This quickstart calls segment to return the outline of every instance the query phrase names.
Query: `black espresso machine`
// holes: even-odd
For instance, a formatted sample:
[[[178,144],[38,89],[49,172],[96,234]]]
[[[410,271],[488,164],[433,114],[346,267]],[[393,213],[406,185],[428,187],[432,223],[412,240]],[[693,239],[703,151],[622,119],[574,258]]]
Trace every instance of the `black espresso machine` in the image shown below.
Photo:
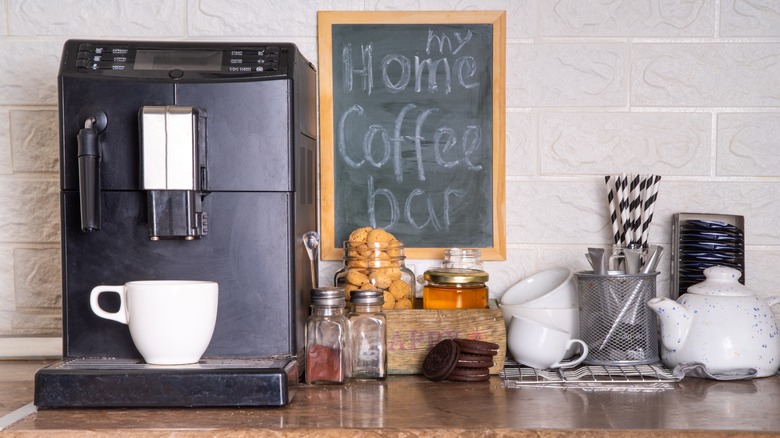
[[[302,235],[316,228],[316,72],[293,44],[160,42],[72,40],[65,42],[59,75],[59,97],[63,298],[63,360],[38,371],[35,382],[35,405],[42,407],[275,406],[289,404],[303,368],[304,333],[312,274]],[[127,326],[97,317],[90,309],[89,291],[97,285],[120,285],[132,280],[211,280],[220,284],[217,322],[210,345],[198,365],[158,366],[146,365],[132,342]],[[117,304],[108,297],[101,307],[116,312]]]

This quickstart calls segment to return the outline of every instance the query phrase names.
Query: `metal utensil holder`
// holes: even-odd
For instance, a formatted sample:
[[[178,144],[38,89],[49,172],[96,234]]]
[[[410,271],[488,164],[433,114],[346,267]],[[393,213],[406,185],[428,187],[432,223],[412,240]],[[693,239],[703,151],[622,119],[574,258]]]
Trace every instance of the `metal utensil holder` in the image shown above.
[[[586,342],[590,351],[584,363],[592,365],[638,365],[659,363],[657,321],[656,316],[646,305],[647,301],[656,296],[656,279],[658,272],[643,274],[631,274],[597,275],[590,271],[576,273],[580,307],[580,338]]]

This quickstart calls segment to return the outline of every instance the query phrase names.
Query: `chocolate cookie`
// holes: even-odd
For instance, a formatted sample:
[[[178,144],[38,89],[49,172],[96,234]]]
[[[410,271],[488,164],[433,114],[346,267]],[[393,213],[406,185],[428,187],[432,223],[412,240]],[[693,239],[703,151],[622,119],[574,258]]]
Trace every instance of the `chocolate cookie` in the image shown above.
[[[489,368],[494,366],[493,356],[486,355],[466,354],[462,353],[458,356],[457,367],[466,368]]]
[[[453,339],[459,346],[462,353],[494,356],[498,353],[499,345],[494,343],[483,341],[464,339]]]
[[[457,343],[450,339],[445,339],[436,344],[428,353],[425,358],[422,366],[423,374],[432,381],[440,381],[446,379],[456,366],[458,357],[461,352]]]
[[[485,367],[483,368],[468,368],[456,367],[449,375],[446,379],[452,381],[469,382],[486,381],[490,379],[489,369]]]

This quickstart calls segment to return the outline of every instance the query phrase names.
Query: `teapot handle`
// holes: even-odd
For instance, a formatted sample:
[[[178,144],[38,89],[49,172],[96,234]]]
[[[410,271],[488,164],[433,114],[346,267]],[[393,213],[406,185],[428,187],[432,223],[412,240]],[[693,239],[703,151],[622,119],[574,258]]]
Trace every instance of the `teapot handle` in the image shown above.
[[[772,296],[767,298],[767,301],[770,307],[780,303],[780,296]]]

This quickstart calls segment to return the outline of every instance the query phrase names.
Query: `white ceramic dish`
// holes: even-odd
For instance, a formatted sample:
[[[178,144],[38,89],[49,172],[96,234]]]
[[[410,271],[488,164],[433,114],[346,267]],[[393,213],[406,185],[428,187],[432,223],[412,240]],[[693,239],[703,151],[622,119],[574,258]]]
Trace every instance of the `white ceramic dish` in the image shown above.
[[[520,281],[505,292],[500,299],[501,304],[515,306],[519,305],[532,308],[578,308],[578,302],[577,289],[572,270],[565,267],[557,267],[536,273]]]

